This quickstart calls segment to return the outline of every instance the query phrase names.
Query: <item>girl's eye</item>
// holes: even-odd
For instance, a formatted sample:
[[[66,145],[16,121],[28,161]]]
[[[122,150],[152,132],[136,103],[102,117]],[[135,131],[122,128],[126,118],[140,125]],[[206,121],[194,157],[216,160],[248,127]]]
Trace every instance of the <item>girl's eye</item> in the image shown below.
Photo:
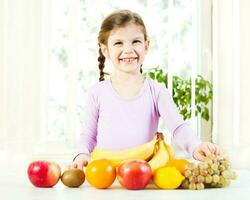
[[[121,45],[123,43],[119,42],[115,42],[117,43],[114,43],[114,45]]]
[[[141,41],[139,40],[134,40],[133,43],[141,43]]]

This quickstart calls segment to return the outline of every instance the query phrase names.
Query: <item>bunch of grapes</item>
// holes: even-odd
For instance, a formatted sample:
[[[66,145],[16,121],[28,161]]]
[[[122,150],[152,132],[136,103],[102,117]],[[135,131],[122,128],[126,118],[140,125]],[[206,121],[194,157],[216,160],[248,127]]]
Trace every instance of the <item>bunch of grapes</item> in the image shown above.
[[[230,185],[231,180],[235,180],[237,176],[236,175],[235,171],[234,171],[230,168],[229,159],[225,156],[216,156],[212,155],[207,157],[204,161],[198,163],[198,164],[194,163],[187,169],[185,170],[184,174],[185,178],[181,185],[182,188],[186,189],[197,190],[201,190],[205,188],[226,187]]]

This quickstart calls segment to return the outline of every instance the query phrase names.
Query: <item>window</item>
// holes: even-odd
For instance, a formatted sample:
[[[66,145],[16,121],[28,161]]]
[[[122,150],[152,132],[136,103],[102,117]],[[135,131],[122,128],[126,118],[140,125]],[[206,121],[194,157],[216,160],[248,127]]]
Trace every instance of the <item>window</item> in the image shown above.
[[[90,86],[98,81],[98,75],[99,73],[97,63],[98,52],[97,37],[100,25],[104,17],[115,9],[129,9],[140,14],[144,21],[151,41],[151,47],[144,63],[144,70],[158,66],[169,73],[168,79],[171,82],[173,75],[177,75],[185,79],[191,77],[193,81],[197,74],[203,74],[209,81],[211,78],[210,61],[211,25],[211,12],[205,12],[207,6],[211,7],[211,2],[176,0],[160,0],[152,1],[146,0],[128,1],[105,0],[101,1],[95,0],[53,0],[52,12],[51,41],[52,45],[50,69],[49,96],[48,103],[48,130],[47,139],[50,141],[57,141],[66,142],[69,146],[74,147],[75,133],[81,132],[81,125],[84,121],[84,106],[86,94]],[[211,126],[211,122],[205,125],[197,118],[193,118],[192,123],[195,130],[200,133],[201,126],[206,126],[208,131]],[[169,87],[170,93],[173,88],[170,83]],[[106,71],[112,70],[108,67]],[[192,101],[194,107],[194,97]]]

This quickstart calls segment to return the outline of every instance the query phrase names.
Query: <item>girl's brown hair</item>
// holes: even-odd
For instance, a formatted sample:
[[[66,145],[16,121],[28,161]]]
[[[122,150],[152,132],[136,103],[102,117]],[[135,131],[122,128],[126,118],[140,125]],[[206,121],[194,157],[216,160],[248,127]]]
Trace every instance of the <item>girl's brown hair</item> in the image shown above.
[[[119,10],[112,13],[103,20],[105,21],[102,22],[98,37],[99,52],[98,63],[99,61],[98,67],[99,65],[100,74],[99,81],[103,81],[104,79],[104,75],[107,74],[104,71],[105,56],[103,55],[101,50],[100,45],[101,44],[107,45],[108,38],[111,31],[116,28],[125,27],[128,23],[132,23],[141,26],[144,34],[145,42],[147,39],[147,35],[146,28],[142,19],[137,13],[132,12],[128,10]],[[142,67],[140,70],[141,74],[142,72]]]

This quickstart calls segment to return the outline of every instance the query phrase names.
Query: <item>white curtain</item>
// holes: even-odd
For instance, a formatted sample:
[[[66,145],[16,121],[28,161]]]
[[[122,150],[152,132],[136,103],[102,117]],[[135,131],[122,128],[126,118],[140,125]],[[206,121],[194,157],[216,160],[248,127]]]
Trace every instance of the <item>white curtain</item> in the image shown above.
[[[37,147],[39,139],[43,138],[43,134],[46,133],[47,121],[46,123],[47,101],[48,71],[49,51],[49,32],[50,0],[1,0],[0,3],[0,162],[6,158],[11,162],[15,156],[17,159],[22,160],[24,155],[31,155],[33,152],[33,147]]]
[[[235,168],[246,168],[250,169],[250,134],[249,130],[250,118],[250,81],[249,77],[250,71],[250,42],[249,38],[250,32],[250,26],[249,22],[250,14],[250,1],[246,0],[219,0],[221,1],[213,0],[214,5],[213,44],[214,88],[214,124],[213,131],[214,141],[218,143],[224,152],[230,156],[232,163]]]

